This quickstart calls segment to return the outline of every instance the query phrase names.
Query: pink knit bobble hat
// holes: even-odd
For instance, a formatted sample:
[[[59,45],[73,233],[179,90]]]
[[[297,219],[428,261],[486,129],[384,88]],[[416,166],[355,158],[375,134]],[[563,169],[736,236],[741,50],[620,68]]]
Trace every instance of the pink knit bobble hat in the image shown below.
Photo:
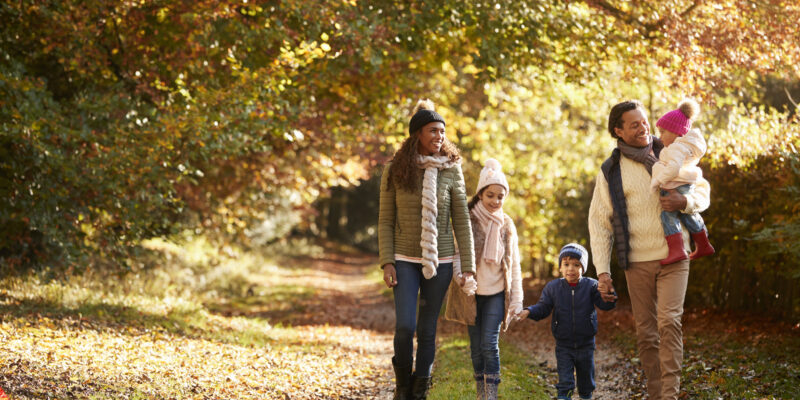
[[[690,99],[685,99],[679,104],[678,108],[666,113],[657,121],[656,126],[680,136],[684,136],[691,128],[692,122],[694,118],[699,112],[699,105],[694,101]]]

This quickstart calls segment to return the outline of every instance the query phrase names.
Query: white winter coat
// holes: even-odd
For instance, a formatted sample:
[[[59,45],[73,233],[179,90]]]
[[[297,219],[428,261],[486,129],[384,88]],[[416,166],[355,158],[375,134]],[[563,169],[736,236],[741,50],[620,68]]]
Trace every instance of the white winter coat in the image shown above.
[[[686,135],[679,137],[670,145],[664,148],[660,153],[658,162],[653,165],[651,183],[651,189],[656,191],[659,187],[665,189],[672,189],[685,184],[694,184],[702,175],[702,171],[697,165],[700,159],[705,153],[707,149],[707,145],[700,131],[695,128],[689,130]]]

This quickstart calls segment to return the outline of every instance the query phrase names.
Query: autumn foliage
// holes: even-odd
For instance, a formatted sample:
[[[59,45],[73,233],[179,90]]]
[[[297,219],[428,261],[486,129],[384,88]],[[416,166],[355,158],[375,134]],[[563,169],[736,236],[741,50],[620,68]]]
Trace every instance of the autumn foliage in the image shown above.
[[[276,0],[266,1],[88,1],[19,1],[0,4],[0,189],[0,255],[3,273],[30,265],[83,269],[88,265],[133,267],[142,240],[188,229],[253,244],[259,232],[286,232],[294,223],[313,230],[306,218],[290,218],[274,224],[276,216],[313,211],[310,205],[337,186],[350,186],[367,177],[390,157],[404,133],[410,105],[419,97],[432,97],[448,121],[448,133],[465,154],[467,179],[475,179],[479,164],[490,154],[506,162],[516,190],[508,205],[520,223],[528,263],[541,275],[547,274],[554,248],[565,240],[585,240],[584,210],[593,175],[612,142],[603,131],[605,113],[616,100],[635,96],[644,100],[653,118],[687,94],[703,100],[705,130],[727,143],[710,151],[728,154],[707,166],[709,175],[730,182],[777,182],[763,191],[796,187],[796,174],[769,168],[763,160],[797,159],[797,120],[763,91],[767,87],[792,88],[800,78],[797,22],[800,12],[797,3],[780,1],[544,1],[443,1],[434,8],[420,2]],[[757,237],[764,246],[777,235],[791,242],[797,221],[785,213],[797,207],[776,193],[782,208],[745,230],[733,223],[731,237]],[[749,135],[757,135],[762,122],[787,133],[762,147],[740,146]],[[761,119],[744,111],[760,103],[776,111]],[[719,219],[740,221],[744,204]],[[715,198],[726,199],[738,192],[714,190]],[[715,222],[725,203],[708,212]],[[740,247],[731,245],[731,258],[738,259]],[[788,307],[797,311],[797,295]]]

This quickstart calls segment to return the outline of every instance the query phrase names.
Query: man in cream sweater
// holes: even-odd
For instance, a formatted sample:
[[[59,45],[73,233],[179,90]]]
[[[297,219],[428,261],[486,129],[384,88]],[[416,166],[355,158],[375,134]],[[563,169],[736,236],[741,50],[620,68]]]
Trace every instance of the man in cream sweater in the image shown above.
[[[708,207],[710,190],[708,182],[702,178],[697,181],[694,193],[685,196],[672,189],[669,195],[660,197],[659,193],[650,189],[651,170],[663,146],[660,140],[651,135],[645,109],[640,102],[634,100],[620,103],[614,106],[609,114],[608,131],[619,142],[611,155],[603,164],[597,178],[589,213],[590,246],[599,281],[599,288],[605,300],[611,301],[613,289],[609,266],[614,243],[618,262],[625,272],[636,330],[640,360],[647,379],[647,388],[650,399],[677,399],[680,389],[680,371],[683,355],[681,318],[689,273],[689,259],[662,266],[659,261],[667,257],[668,251],[660,220],[660,211],[702,212]],[[684,247],[689,248],[689,233],[683,228]]]

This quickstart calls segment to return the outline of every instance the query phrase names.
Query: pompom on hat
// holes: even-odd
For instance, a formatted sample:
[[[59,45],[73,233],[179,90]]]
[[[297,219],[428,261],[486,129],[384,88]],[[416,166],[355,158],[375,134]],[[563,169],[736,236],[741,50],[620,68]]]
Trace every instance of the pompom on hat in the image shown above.
[[[678,108],[665,114],[656,122],[656,126],[682,137],[691,129],[692,122],[699,112],[699,106],[694,100],[686,99],[679,104]]]
[[[445,121],[442,116],[435,111],[433,102],[428,99],[420,99],[417,103],[412,113],[412,117],[409,123],[409,136],[429,123],[434,122],[440,122],[445,125],[446,125]]]
[[[582,266],[582,274],[586,273],[588,265],[588,257],[589,259],[588,251],[584,247],[579,244],[575,243],[569,243],[563,247],[560,251],[558,261],[559,268],[563,258],[568,256],[579,260]]]
[[[509,185],[507,181],[506,177],[502,171],[502,168],[500,164],[496,159],[491,158],[486,161],[484,166],[480,173],[478,185],[476,190],[476,194],[489,185],[495,184],[503,186],[506,190],[506,193],[510,191]]]

